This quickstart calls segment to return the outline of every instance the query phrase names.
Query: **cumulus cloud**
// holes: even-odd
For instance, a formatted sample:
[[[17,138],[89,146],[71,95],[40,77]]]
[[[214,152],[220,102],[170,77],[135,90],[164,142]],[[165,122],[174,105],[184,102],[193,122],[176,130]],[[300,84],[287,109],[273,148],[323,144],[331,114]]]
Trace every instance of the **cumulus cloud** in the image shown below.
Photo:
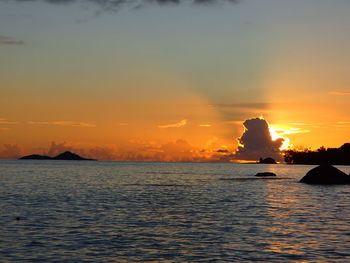
[[[29,0],[32,2],[43,2],[53,4],[62,4],[81,3],[79,4],[91,3],[99,7],[104,10],[109,10],[114,11],[118,9],[123,6],[129,6],[138,7],[143,6],[149,4],[157,4],[161,5],[166,4],[177,4],[190,3],[195,5],[206,4],[229,3],[237,3],[242,0]],[[11,0],[17,2],[30,2],[27,0]]]
[[[63,126],[80,127],[96,127],[96,125],[91,123],[80,122],[66,121],[29,121],[28,124],[37,125],[50,125]]]
[[[68,151],[72,151],[73,149],[73,147],[68,145],[66,142],[59,143],[53,142],[51,142],[51,144],[49,148],[45,154],[49,156],[55,156],[63,152]]]
[[[176,123],[164,125],[159,125],[158,128],[163,128],[161,129],[170,128],[179,128],[185,126],[187,124],[187,120],[185,119],[182,120]]]
[[[5,36],[0,35],[0,45],[23,45],[24,43],[23,41],[19,40],[17,40],[11,37]]]
[[[265,158],[267,157],[271,157],[277,160],[281,160],[280,147],[282,146],[284,139],[280,138],[273,140],[270,133],[269,126],[266,120],[257,118],[246,120],[243,124],[245,128],[243,135],[239,139],[238,137],[239,146],[235,156],[236,159],[247,160],[257,160],[261,157]]]
[[[0,151],[0,159],[18,159],[20,156],[21,149],[20,148],[17,144],[4,144],[3,147],[2,151]]]
[[[109,147],[108,147],[97,146],[84,151],[87,153],[83,155],[86,155],[87,157],[102,160],[116,160],[116,154],[113,148]],[[81,153],[83,154],[83,152]]]

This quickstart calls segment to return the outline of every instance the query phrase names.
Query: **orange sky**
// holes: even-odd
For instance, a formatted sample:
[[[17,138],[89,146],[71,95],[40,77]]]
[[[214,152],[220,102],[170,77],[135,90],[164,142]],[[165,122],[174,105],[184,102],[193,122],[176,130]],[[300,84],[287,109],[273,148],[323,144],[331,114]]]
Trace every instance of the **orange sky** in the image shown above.
[[[348,32],[350,4],[346,1],[337,1],[333,4],[326,0],[294,1],[283,2],[274,0],[259,1],[249,0],[236,4],[224,4],[204,7],[181,4],[177,7],[150,5],[138,11],[126,8],[115,12],[100,13],[95,16],[97,6],[83,8],[78,3],[56,5],[48,1],[6,1],[0,3],[0,10],[8,15],[0,17],[0,50],[1,54],[0,73],[0,158],[10,158],[33,153],[55,153],[60,150],[70,149],[94,158],[113,160],[125,160],[202,161],[219,160],[222,156],[236,151],[238,139],[244,131],[243,122],[249,118],[264,117],[273,129],[273,139],[280,135],[288,138],[291,145],[316,149],[321,146],[338,147],[349,140],[350,110],[348,103],[350,96],[349,58],[348,46],[350,39]]]

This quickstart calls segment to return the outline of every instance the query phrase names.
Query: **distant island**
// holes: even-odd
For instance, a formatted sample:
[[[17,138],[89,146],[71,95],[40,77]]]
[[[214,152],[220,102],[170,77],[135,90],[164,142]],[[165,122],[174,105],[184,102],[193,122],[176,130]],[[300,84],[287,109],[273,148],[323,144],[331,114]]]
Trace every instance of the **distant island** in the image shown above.
[[[291,164],[307,164],[318,165],[322,164],[343,165],[350,165],[350,143],[344,143],[341,147],[337,148],[329,148],[321,147],[315,151],[312,151],[307,149],[303,151],[289,150],[284,151],[284,158],[286,163]]]
[[[96,161],[96,159],[90,159],[82,157],[76,154],[69,151],[66,151],[54,157],[47,156],[43,155],[34,154],[26,156],[19,158],[21,160],[92,160]]]

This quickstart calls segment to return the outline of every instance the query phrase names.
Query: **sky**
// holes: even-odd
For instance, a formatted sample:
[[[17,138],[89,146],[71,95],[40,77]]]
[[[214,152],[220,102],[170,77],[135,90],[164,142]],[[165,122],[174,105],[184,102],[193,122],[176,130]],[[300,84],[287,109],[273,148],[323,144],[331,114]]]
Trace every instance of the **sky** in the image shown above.
[[[350,111],[348,104],[350,96],[350,55],[349,48],[350,0],[295,0],[291,1],[269,0],[146,1],[138,0],[123,1],[35,0],[0,0],[0,158],[13,158],[30,153],[53,154],[69,149],[90,157],[106,160],[208,161],[257,158],[249,155],[242,156],[242,137],[248,129],[244,123],[249,119],[263,130],[266,125],[254,119],[264,117],[271,133],[264,137],[273,150],[289,146],[316,149],[321,146],[338,147],[349,141]],[[282,147],[278,137],[285,137]]]

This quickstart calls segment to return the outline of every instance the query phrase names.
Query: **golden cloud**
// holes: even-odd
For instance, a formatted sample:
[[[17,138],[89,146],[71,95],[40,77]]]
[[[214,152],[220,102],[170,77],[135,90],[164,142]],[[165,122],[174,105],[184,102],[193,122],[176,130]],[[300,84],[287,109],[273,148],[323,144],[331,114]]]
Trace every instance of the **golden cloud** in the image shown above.
[[[80,127],[96,127],[96,125],[91,123],[80,122],[66,121],[29,121],[26,123],[33,125],[52,125],[63,126]]]
[[[187,120],[185,119],[182,120],[176,123],[164,125],[159,125],[158,128],[163,128],[161,129],[170,128],[179,128],[185,126],[187,124]]]

